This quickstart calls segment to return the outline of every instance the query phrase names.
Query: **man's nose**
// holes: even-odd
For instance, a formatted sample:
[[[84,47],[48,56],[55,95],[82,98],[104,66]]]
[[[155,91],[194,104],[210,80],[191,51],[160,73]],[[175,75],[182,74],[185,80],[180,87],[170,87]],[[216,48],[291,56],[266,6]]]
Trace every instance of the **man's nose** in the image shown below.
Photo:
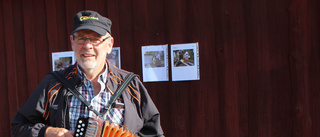
[[[92,42],[91,39],[86,39],[86,40],[83,46],[85,47],[83,48],[89,49],[93,48]]]

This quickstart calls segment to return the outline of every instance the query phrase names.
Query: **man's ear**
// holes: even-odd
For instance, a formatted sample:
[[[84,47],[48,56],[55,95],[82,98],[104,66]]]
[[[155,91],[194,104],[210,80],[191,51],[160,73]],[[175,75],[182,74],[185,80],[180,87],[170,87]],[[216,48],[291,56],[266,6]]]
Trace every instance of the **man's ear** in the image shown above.
[[[109,50],[108,50],[107,54],[110,54],[111,53],[114,42],[113,36],[112,38],[111,36],[110,41],[107,46],[108,46]]]

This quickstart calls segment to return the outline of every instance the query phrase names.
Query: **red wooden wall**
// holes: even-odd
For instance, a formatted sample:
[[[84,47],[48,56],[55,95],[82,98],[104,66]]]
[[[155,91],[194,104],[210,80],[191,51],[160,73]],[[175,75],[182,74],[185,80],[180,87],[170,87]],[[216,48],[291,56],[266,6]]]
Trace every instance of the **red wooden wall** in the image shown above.
[[[153,1],[145,0],[0,0],[0,81],[1,85],[0,110],[0,136],[10,136],[10,123],[16,111],[21,107],[37,85],[51,69],[51,52],[71,50],[69,39],[73,24],[73,15],[81,10],[88,9],[94,10],[110,18],[113,22],[112,33],[115,39],[115,47],[121,47],[121,67],[142,75],[141,60],[141,46],[163,44],[174,44],[199,42],[200,62],[200,81],[162,82],[144,83],[160,112],[162,125],[166,136],[171,137],[205,137],[209,136],[220,137],[316,137],[320,136],[320,39],[319,25],[320,5],[319,0],[157,0]]]

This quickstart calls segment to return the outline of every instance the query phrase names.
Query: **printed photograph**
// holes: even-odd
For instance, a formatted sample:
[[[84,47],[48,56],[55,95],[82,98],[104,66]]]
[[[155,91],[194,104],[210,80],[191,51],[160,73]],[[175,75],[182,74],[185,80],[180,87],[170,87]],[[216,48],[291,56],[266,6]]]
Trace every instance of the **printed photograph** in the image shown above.
[[[72,51],[66,51],[64,52],[56,52],[52,53],[52,65],[53,71],[57,71],[62,70],[74,64],[75,62],[74,52]]]
[[[145,51],[144,58],[144,67],[147,68],[152,68],[163,67],[165,66],[164,55],[164,51],[147,51],[146,53]]]
[[[107,60],[114,65],[119,68],[121,68],[120,61],[120,47],[116,47],[112,49],[111,53],[107,55]]]
[[[72,65],[72,57],[59,57],[55,59],[54,62],[54,67],[55,65],[54,70],[57,71],[62,70]]]
[[[181,49],[179,50],[173,50],[173,55],[172,55],[174,58],[174,67],[181,67],[190,66],[194,66],[194,50],[192,49],[185,49],[181,50]]]

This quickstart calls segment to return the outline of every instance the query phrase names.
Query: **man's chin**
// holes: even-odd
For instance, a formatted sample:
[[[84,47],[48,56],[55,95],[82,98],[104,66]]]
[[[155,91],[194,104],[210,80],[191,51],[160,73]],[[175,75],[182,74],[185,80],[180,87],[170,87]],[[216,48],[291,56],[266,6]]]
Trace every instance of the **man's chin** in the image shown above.
[[[80,64],[80,66],[81,68],[86,70],[93,69],[97,66],[95,64],[91,64],[83,63],[85,64]]]

